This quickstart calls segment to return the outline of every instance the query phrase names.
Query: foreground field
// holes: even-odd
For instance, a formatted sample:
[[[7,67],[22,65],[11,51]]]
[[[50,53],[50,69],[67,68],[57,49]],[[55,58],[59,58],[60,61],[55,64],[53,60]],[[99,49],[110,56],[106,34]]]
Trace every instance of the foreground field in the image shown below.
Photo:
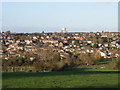
[[[77,67],[70,69],[66,71],[56,72],[41,72],[37,73],[33,72],[29,72],[9,73],[3,73],[3,88],[118,88],[118,75],[120,75],[118,71],[113,70],[109,67],[93,66],[85,67],[87,66],[80,66],[78,67]]]

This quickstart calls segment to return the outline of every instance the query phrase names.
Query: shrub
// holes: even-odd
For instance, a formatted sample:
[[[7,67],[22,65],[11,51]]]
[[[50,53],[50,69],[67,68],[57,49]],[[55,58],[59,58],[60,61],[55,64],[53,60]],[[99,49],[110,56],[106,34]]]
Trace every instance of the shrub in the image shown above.
[[[97,64],[100,60],[101,57],[99,52],[94,52],[96,53],[82,53],[78,56],[78,60],[76,62],[77,64],[90,65]]]
[[[35,67],[35,71],[38,72],[40,72],[44,70],[44,63],[42,62],[36,62],[32,65]]]
[[[113,69],[120,69],[120,56],[116,58],[113,58],[112,62],[110,63],[110,67],[111,65]]]
[[[82,64],[87,65],[91,65],[95,62],[94,61],[91,54],[87,53],[83,54],[85,53],[81,53],[79,56],[79,63]]]
[[[65,66],[65,62],[62,60],[53,64],[53,71],[56,71],[63,70],[61,69]]]
[[[53,70],[53,66],[51,62],[44,62],[44,71],[52,71]]]
[[[100,61],[101,57],[100,52],[98,51],[94,53],[93,52],[92,59],[94,60],[94,64],[96,64]]]

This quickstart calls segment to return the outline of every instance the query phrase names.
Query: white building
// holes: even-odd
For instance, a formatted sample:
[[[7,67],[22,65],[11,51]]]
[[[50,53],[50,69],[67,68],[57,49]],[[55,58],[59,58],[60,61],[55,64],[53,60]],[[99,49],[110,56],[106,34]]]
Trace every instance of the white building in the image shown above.
[[[61,33],[66,33],[66,31],[67,33],[66,28],[62,28],[61,31]]]
[[[105,53],[101,52],[100,51],[101,57],[105,57],[106,56]]]

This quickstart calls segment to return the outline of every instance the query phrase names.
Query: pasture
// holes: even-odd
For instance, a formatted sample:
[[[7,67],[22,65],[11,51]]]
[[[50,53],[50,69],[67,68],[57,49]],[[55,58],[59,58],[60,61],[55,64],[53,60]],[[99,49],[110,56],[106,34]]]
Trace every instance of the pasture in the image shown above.
[[[119,71],[115,70],[108,66],[103,66],[105,67],[99,66],[94,65],[92,66],[79,66],[72,68],[70,68],[65,71],[53,72],[13,72],[7,72],[2,74],[2,86],[3,90],[5,88],[118,88],[118,79]]]

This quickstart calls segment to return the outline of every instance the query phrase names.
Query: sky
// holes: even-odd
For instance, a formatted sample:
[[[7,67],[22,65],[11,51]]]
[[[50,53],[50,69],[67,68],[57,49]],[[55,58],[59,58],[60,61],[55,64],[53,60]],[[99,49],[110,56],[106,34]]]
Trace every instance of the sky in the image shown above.
[[[119,0],[0,0],[3,2],[119,2]]]
[[[41,31],[50,32],[60,32],[61,30],[61,28],[66,27],[68,32],[86,32],[107,31],[111,32],[114,31],[118,31],[118,3],[116,2],[111,2],[107,3],[103,2],[3,2],[2,5],[2,31],[6,31],[9,30],[12,32],[43,32]]]

